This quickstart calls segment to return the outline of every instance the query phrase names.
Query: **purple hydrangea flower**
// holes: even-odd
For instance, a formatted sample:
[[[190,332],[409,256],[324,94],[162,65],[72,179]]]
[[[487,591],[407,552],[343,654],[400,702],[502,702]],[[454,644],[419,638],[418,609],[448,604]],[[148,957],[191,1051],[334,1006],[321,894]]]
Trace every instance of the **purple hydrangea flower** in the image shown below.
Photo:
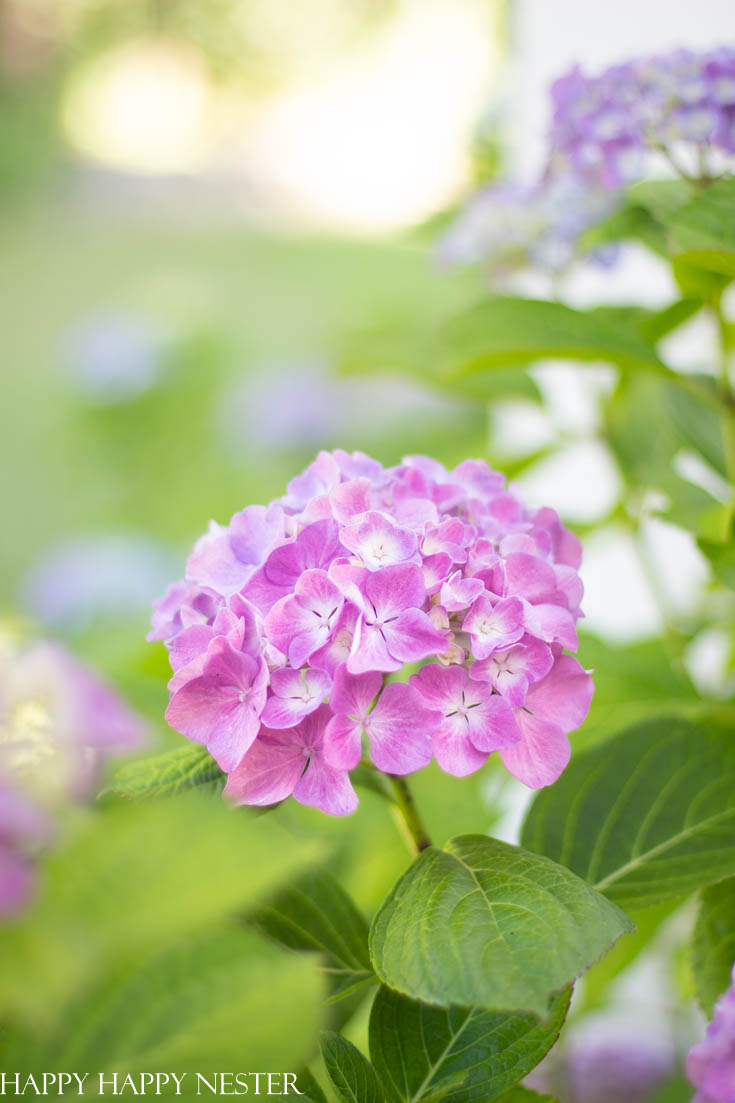
[[[551,139],[551,169],[567,172],[579,180],[603,188],[619,188],[642,175],[652,154],[663,152],[671,158],[684,157],[694,175],[713,153],[729,156],[735,153],[735,48],[723,47],[697,53],[683,49],[664,56],[641,58],[610,67],[598,76],[588,77],[577,66],[553,84],[551,92],[553,112]]]
[[[439,259],[451,264],[487,263],[495,274],[500,276],[528,266],[552,273],[562,273],[583,251],[582,236],[587,229],[603,220],[618,205],[621,189],[642,176],[658,160],[670,171],[672,165],[683,175],[711,177],[729,166],[735,153],[735,48],[723,47],[699,53],[681,49],[664,56],[638,59],[611,67],[595,77],[586,76],[578,66],[552,84],[551,95],[552,117],[549,156],[539,179],[530,183],[503,181],[492,183],[472,195],[439,243]],[[589,259],[606,265],[616,259],[616,247],[603,247],[589,252]]]
[[[587,229],[600,221],[614,209],[617,199],[603,188],[580,181],[567,172],[547,173],[533,185],[510,181],[489,184],[471,196],[439,242],[438,257],[441,262],[452,265],[464,265],[486,262],[497,275],[509,274],[520,268],[536,268],[554,273],[563,272],[580,254],[580,238]],[[593,251],[589,259],[605,265],[615,256],[615,250],[607,248]]]
[[[9,645],[4,651],[0,679],[0,917],[13,914],[27,903],[35,884],[34,858],[52,836],[55,813],[67,802],[87,799],[92,794],[108,756],[137,749],[143,738],[143,725],[108,685],[59,646],[38,640],[23,649]]]
[[[592,678],[565,649],[574,650],[582,590],[577,572],[582,549],[552,509],[528,510],[501,476],[481,461],[465,461],[452,472],[427,457],[410,457],[388,470],[363,453],[324,452],[291,483],[280,501],[241,510],[227,526],[213,525],[192,551],[184,581],[172,585],[155,607],[150,639],[165,639],[173,669],[167,718],[176,729],[206,746],[229,777],[225,793],[240,803],[268,804],[289,796],[337,815],[352,810],[356,801],[348,777],[366,752],[381,771],[403,775],[425,766],[433,755],[443,770],[460,777],[480,768],[495,751],[513,774],[532,789],[555,781],[569,759],[568,734],[583,722],[592,695]]]
[[[731,987],[725,992],[716,1005],[712,1021],[708,1025],[705,1038],[690,1049],[686,1065],[688,1078],[697,1089],[693,1103],[732,1103],[735,1099],[735,966],[733,966]]]

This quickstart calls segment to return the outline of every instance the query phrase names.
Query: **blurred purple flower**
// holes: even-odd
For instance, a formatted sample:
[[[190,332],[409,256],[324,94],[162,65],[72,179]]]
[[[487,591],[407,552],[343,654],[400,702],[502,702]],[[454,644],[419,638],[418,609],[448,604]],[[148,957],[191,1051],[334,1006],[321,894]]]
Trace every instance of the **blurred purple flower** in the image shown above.
[[[112,688],[60,646],[40,640],[20,648],[2,638],[0,673],[0,916],[11,914],[24,906],[34,887],[33,859],[40,848],[50,840],[54,816],[67,802],[88,799],[99,781],[104,763],[110,755],[132,751],[143,743],[143,723],[122,702]]]
[[[509,272],[526,267],[535,267],[552,272],[564,271],[580,254],[580,239],[584,231],[610,213],[616,204],[616,197],[598,188],[592,188],[566,175],[545,178],[533,185],[505,182],[489,185],[472,196],[440,241],[438,251],[439,261],[459,265],[486,262],[499,272]],[[614,255],[614,250],[596,250],[590,257],[598,263],[607,263]]]
[[[673,1060],[670,1046],[662,1040],[644,1034],[628,1032],[624,1035],[580,1038],[568,1051],[566,1057],[566,1074],[570,1103],[646,1103],[657,1089],[672,1072]]]
[[[162,337],[146,319],[132,314],[112,312],[91,315],[74,323],[62,336],[62,353],[68,377],[75,388],[94,402],[111,405],[131,401],[149,389],[156,383],[159,372]]]
[[[599,187],[616,189],[643,175],[650,153],[665,151],[671,158],[680,153],[688,159],[688,167],[694,175],[701,174],[698,158],[706,159],[714,152],[728,156],[735,153],[735,49],[727,46],[697,53],[682,48],[667,55],[643,58],[616,65],[593,77],[585,76],[578,66],[554,83],[551,92],[553,111],[550,158],[553,171],[568,172],[580,180]]]
[[[53,629],[82,629],[93,621],[128,616],[148,607],[153,597],[161,590],[170,574],[172,558],[163,546],[144,534],[97,533],[77,536],[61,542],[43,554],[28,570],[21,584],[22,603],[34,619]]]
[[[735,964],[732,971],[732,984],[716,1004],[712,1021],[708,1025],[705,1038],[691,1049],[687,1059],[687,1076],[698,1091],[691,1103],[733,1103],[735,1099]]]

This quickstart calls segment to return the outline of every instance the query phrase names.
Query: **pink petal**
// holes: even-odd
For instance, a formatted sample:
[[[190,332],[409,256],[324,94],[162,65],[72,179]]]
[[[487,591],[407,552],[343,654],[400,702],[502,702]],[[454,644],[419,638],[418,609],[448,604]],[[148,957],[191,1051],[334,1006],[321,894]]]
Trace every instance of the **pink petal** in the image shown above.
[[[425,588],[428,594],[435,594],[445,582],[452,568],[453,564],[451,557],[445,553],[438,553],[425,557],[421,565],[423,574]]]
[[[510,747],[517,743],[521,736],[512,708],[504,698],[496,694],[488,695],[478,705],[467,710],[467,725],[469,738],[475,747],[480,751],[488,753]]]
[[[365,717],[371,704],[380,691],[382,684],[381,674],[374,671],[358,675],[351,675],[344,665],[336,671],[333,688],[330,699],[331,710],[336,714],[343,714],[360,718]]]
[[[354,517],[371,509],[372,488],[369,478],[359,477],[347,481],[334,487],[329,495],[333,515],[340,524],[344,525],[349,524]]]
[[[339,666],[346,663],[349,657],[354,637],[355,627],[359,614],[355,606],[349,603],[345,603],[334,627],[332,637],[326,645],[316,651],[311,655],[310,662],[315,667],[323,668],[333,676]]]
[[[398,617],[405,609],[422,607],[426,597],[426,593],[421,570],[416,564],[398,564],[385,567],[369,575],[365,582],[364,592],[381,620],[393,617]]]
[[[554,594],[557,589],[557,581],[553,568],[537,556],[520,553],[514,553],[507,556],[505,563],[506,576],[509,595],[523,597],[532,602],[542,602]]]
[[[323,753],[325,761],[331,766],[337,769],[350,770],[356,767],[360,761],[362,754],[362,734],[363,726],[361,721],[352,719],[349,715],[337,715],[332,718],[325,731]]]
[[[554,724],[565,732],[573,731],[582,724],[587,715],[594,689],[592,679],[575,658],[563,654],[547,676],[530,687],[526,701],[526,706],[534,715]]]
[[[444,652],[449,644],[449,634],[434,627],[428,615],[417,609],[408,609],[395,620],[385,624],[383,632],[390,656],[405,662],[415,661]]]
[[[418,691],[410,685],[402,683],[391,683],[384,689],[376,706],[367,718],[366,727],[370,743],[372,761],[378,769],[388,773],[405,774],[419,769],[428,764],[432,755],[431,735],[440,722],[440,715],[426,707]]]
[[[294,788],[293,795],[296,800],[305,805],[317,808],[328,814],[336,816],[346,815],[355,811],[359,802],[346,771],[335,769],[318,757],[312,757],[306,771],[299,780]]]
[[[539,638],[548,643],[558,643],[564,648],[576,650],[578,646],[578,641],[574,617],[567,609],[555,604],[542,604],[534,605],[524,602],[523,624],[530,634]]]
[[[313,669],[297,670],[290,668],[283,668],[272,672],[270,680],[271,695],[267,701],[261,719],[264,724],[273,729],[284,729],[293,727],[301,721],[304,717],[317,709],[329,692],[332,680],[327,672]]]
[[[460,717],[444,718],[432,738],[433,753],[439,767],[445,772],[457,777],[467,776],[481,768],[487,761],[490,753],[479,751],[469,737],[467,727]]]
[[[306,761],[302,744],[293,741],[290,737],[291,733],[272,732],[262,728],[260,734],[236,769],[230,773],[223,794],[238,804],[265,806],[277,803],[291,795],[304,769]]]
[[[410,678],[410,683],[419,693],[424,703],[429,707],[443,714],[455,710],[462,697],[462,692],[467,683],[467,673],[462,667],[456,666],[443,667],[435,663],[428,663]]]
[[[196,544],[187,562],[186,571],[186,579],[200,585],[210,587],[220,594],[227,595],[240,589],[253,572],[253,565],[240,562],[230,544],[229,533],[227,529],[211,521],[209,530]]]
[[[229,527],[229,536],[230,544],[238,560],[243,563],[259,567],[276,542],[285,538],[284,516],[282,507],[277,503],[273,503],[268,507],[257,505],[249,506],[232,517]]]
[[[384,636],[379,629],[365,623],[364,618],[360,617],[356,623],[352,646],[346,666],[350,674],[360,674],[372,671],[392,672],[400,669],[403,664],[402,660],[394,658],[389,651]]]
[[[377,511],[372,511],[356,517],[353,523],[343,528],[340,534],[341,542],[364,562],[369,569],[374,571],[386,566],[404,562],[416,554],[417,546],[416,534],[408,529],[399,527],[391,518]]]
[[[555,725],[530,714],[523,709],[518,709],[516,715],[522,738],[517,744],[500,752],[501,758],[508,771],[529,788],[536,789],[552,784],[564,770],[570,758],[570,744],[562,729]]]
[[[475,657],[479,659],[485,658],[495,650],[506,648],[519,640],[523,634],[522,620],[523,606],[517,598],[502,599],[493,605],[492,600],[486,592],[477,597],[463,623],[463,630],[470,633],[472,640],[472,650]]]
[[[483,582],[477,578],[463,578],[461,571],[457,569],[442,586],[440,592],[440,603],[450,612],[456,612],[468,608],[477,599],[484,589]]]

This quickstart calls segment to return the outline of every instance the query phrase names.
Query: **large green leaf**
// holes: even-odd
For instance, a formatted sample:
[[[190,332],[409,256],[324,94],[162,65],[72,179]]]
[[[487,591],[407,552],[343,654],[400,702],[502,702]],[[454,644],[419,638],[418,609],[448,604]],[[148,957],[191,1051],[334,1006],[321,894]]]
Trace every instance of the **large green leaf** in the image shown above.
[[[292,837],[282,826],[193,793],[173,800],[144,803],[118,803],[77,823],[72,839],[48,858],[42,873],[43,890],[37,905],[17,924],[6,928],[0,946],[0,1007],[42,1018],[63,1013],[64,1000],[108,969],[201,929],[231,912],[254,906],[280,883],[320,856],[321,846]]]
[[[314,963],[306,957],[295,957],[269,944],[252,931],[222,926],[155,953],[141,965],[113,975],[94,989],[91,997],[76,1005],[56,1035],[42,1042],[36,1068],[74,1068],[126,1072],[173,1068],[187,1073],[190,1086],[198,1070],[204,1074],[223,1069],[266,1070],[296,1067],[307,1057],[316,1040],[322,985]]]
[[[422,853],[396,885],[374,918],[370,936],[371,958],[381,980],[398,991],[428,1003],[480,1007],[488,1010],[527,1011],[546,1017],[552,995],[568,985],[608,949],[620,934],[633,928],[625,915],[571,872],[554,862],[485,836],[471,835],[452,839],[443,850],[432,847]]]
[[[365,919],[339,884],[326,870],[317,868],[308,871],[278,893],[254,913],[253,920],[268,935],[291,949],[318,951],[324,955],[324,967],[329,979],[332,997],[342,996],[374,978],[368,950],[368,925]]]
[[[623,367],[644,369],[670,378],[672,374],[659,359],[653,347],[639,335],[633,325],[614,324],[592,312],[579,311],[558,302],[505,297],[488,299],[453,319],[445,325],[438,337],[444,356],[446,373],[453,378],[469,372],[491,368],[507,368],[514,364],[526,364],[540,359],[561,357],[585,361],[606,361]]]
[[[348,1103],[383,1103],[384,1095],[375,1069],[359,1050],[349,1041],[335,1032],[323,1032],[321,1040],[321,1049],[323,1060],[331,1081],[340,1098]]]
[[[711,1014],[715,1002],[730,984],[735,954],[735,877],[731,877],[704,890],[701,894],[699,912],[695,928],[692,953],[692,962],[698,998],[706,1014]]]
[[[735,872],[735,738],[725,725],[711,720],[695,723],[676,717],[662,717],[636,725],[576,758],[554,786],[536,794],[522,831],[522,845],[566,865],[622,907],[632,909],[683,896]]]
[[[382,986],[373,1005],[370,1022],[370,1054],[390,1103],[418,1103],[422,1100],[441,1099],[448,1103],[471,1103],[491,1100],[521,1079],[538,1064],[557,1039],[567,1013],[570,993],[566,991],[554,999],[547,1022],[541,1022],[533,1015],[493,1014],[477,1008],[436,1008],[402,996],[388,988]]]
[[[173,750],[151,757],[131,760],[121,765],[117,770],[108,791],[126,798],[135,799],[173,796],[192,788],[205,785],[210,789],[221,788],[224,781],[224,775],[206,748],[197,744],[187,744]]]
[[[691,201],[675,210],[668,221],[679,252],[706,251],[735,255],[735,178],[730,177],[717,182],[695,196]]]

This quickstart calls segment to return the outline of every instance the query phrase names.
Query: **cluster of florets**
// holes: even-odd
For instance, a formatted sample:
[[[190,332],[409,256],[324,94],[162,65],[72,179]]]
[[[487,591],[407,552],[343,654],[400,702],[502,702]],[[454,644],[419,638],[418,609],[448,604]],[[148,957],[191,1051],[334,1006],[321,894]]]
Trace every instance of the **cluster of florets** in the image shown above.
[[[323,452],[277,502],[243,509],[226,527],[213,523],[188,560],[185,581],[173,584],[155,607],[151,639],[166,640],[174,673],[167,718],[172,727],[205,746],[228,776],[225,794],[243,804],[270,805],[290,796],[335,815],[352,811],[358,803],[348,773],[360,763],[365,743],[374,767],[388,774],[406,774],[425,767],[433,756],[444,771],[460,777],[479,769],[496,750],[511,773],[532,788],[554,782],[569,760],[568,732],[579,726],[588,710],[592,679],[564,649],[575,649],[582,586],[579,577],[580,545],[551,509],[527,511],[498,474],[481,461],[464,461],[452,472],[427,457],[410,457],[389,470],[362,453]]]
[[[487,261],[498,276],[525,267],[534,267],[554,273],[566,270],[578,254],[580,239],[585,230],[611,213],[617,201],[607,191],[586,186],[567,173],[530,185],[505,181],[488,185],[477,192],[470,198],[439,243],[438,254],[440,261],[450,264],[471,264]],[[614,248],[598,249],[591,255],[596,262],[605,264],[615,256]]]
[[[597,77],[586,77],[578,66],[552,85],[553,116],[551,162],[558,169],[569,171],[587,182],[607,188],[619,188],[644,174],[648,153],[664,152],[671,157],[688,147],[701,156],[690,165],[693,175],[700,174],[701,159],[718,150],[727,155],[735,153],[735,49],[723,47],[699,53],[681,49],[663,57],[638,59],[609,68]]]
[[[0,637],[0,918],[13,914],[28,902],[35,883],[35,858],[54,836],[56,819],[64,804],[85,799],[93,793],[108,756],[137,749],[143,740],[143,725],[110,687],[58,645],[39,640],[22,647],[11,640]]]
[[[735,1098],[735,966],[733,966],[731,986],[720,999],[715,1008],[712,1022],[708,1025],[705,1038],[690,1050],[686,1065],[688,1077],[697,1090],[692,1103],[732,1103]]]
[[[701,53],[679,50],[667,56],[641,59],[611,67],[598,76],[588,77],[577,66],[551,86],[552,120],[549,152],[539,180],[527,186],[503,182],[488,186],[471,197],[445,235],[439,247],[440,258],[456,264],[487,262],[498,272],[530,265],[549,272],[563,271],[583,250],[584,232],[607,216],[619,201],[620,189],[645,174],[653,157],[663,157],[682,174],[707,178],[727,167],[735,150],[735,49],[725,47]],[[597,249],[588,256],[605,263],[615,253]]]

